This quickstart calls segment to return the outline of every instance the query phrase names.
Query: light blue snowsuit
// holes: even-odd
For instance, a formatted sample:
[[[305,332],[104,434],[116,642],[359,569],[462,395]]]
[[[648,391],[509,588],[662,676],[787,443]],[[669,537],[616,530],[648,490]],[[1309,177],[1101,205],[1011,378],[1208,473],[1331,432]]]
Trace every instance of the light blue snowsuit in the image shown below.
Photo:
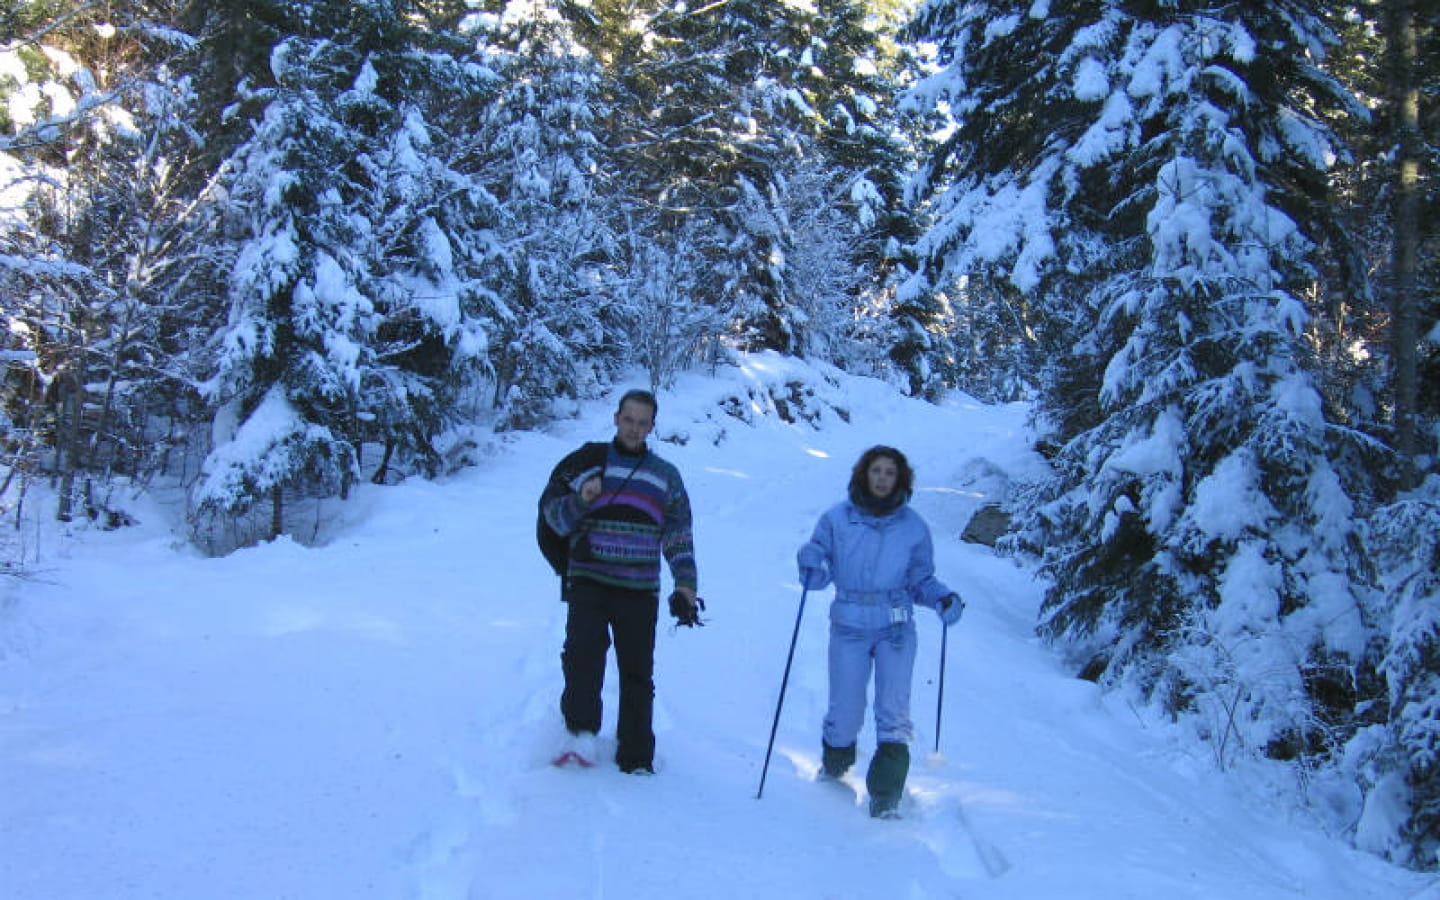
[[[820,518],[809,541],[798,552],[800,567],[820,573],[806,586],[820,590],[833,582],[836,589],[830,609],[829,679],[830,697],[823,732],[824,742],[833,747],[853,747],[864,720],[867,687],[873,665],[876,683],[874,704],[877,741],[908,744],[913,734],[909,713],[911,682],[917,643],[914,613],[915,604],[933,608],[952,591],[935,577],[931,532],[921,516],[905,504],[886,516],[867,514],[850,499],[831,507]]]

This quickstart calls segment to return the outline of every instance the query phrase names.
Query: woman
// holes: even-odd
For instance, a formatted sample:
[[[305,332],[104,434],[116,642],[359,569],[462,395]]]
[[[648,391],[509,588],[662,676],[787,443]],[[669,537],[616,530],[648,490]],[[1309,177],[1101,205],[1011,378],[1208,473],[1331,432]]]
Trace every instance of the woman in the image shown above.
[[[866,775],[872,817],[896,818],[909,766],[909,741],[913,735],[908,706],[917,642],[913,615],[915,604],[936,609],[947,627],[959,620],[964,603],[934,575],[932,536],[924,520],[907,505],[913,489],[913,473],[903,453],[885,445],[867,449],[852,470],[848,498],[823,513],[810,540],[797,553],[801,582],[808,589],[822,589],[833,582],[836,588],[830,611],[829,677],[831,697],[823,728],[823,778],[838,779],[856,762],[856,740],[864,719],[867,688],[872,668],[875,674],[874,714],[878,745]]]

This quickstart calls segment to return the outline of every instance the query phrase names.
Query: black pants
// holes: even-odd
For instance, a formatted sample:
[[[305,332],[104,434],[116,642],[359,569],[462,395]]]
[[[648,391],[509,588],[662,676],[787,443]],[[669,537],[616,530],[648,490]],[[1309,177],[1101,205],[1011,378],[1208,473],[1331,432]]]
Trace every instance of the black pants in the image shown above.
[[[565,593],[568,606],[565,641],[561,656],[565,684],[560,705],[567,727],[573,732],[599,732],[602,719],[602,690],[608,649],[613,639],[620,682],[616,763],[625,770],[652,766],[655,741],[652,726],[654,688],[653,665],[658,609],[657,593],[625,590],[578,578],[568,584]]]

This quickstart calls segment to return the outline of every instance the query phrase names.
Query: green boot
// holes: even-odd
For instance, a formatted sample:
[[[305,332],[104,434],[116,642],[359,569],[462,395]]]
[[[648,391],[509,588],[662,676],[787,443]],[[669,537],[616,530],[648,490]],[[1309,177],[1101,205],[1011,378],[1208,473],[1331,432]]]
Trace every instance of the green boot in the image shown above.
[[[907,744],[895,742],[881,742],[871,760],[867,774],[866,783],[870,798],[870,813],[873,818],[898,818],[898,807],[903,791],[909,767],[909,752]]]
[[[833,747],[822,740],[822,777],[832,779],[839,779],[849,770],[856,760],[856,748],[854,744],[847,747]]]

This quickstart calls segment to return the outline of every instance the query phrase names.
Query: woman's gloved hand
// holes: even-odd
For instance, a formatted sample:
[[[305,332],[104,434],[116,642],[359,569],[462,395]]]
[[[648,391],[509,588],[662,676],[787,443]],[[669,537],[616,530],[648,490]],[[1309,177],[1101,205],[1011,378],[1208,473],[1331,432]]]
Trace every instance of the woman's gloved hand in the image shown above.
[[[940,599],[937,604],[936,609],[946,627],[953,625],[959,621],[963,613],[965,606],[963,599],[956,593],[951,593]]]
[[[821,589],[827,586],[830,580],[827,566],[823,550],[814,543],[808,543],[801,547],[797,554],[797,560],[799,571],[799,579],[803,587],[807,589]]]

